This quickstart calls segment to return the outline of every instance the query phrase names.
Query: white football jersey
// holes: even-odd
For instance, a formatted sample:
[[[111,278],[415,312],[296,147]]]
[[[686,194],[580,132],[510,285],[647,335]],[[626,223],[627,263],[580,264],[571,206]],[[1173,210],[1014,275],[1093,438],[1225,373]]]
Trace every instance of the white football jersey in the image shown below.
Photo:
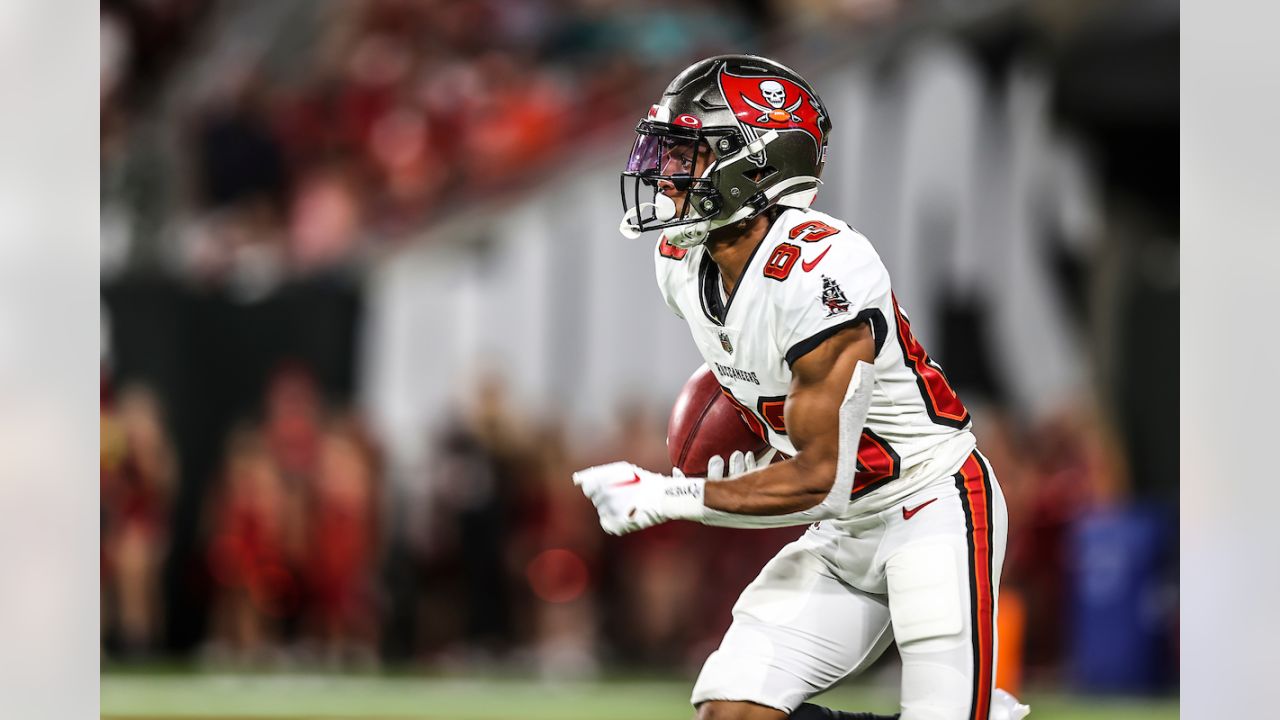
[[[875,388],[858,453],[851,515],[891,505],[941,474],[953,472],[975,447],[968,413],[940,369],[914,338],[908,319],[893,295],[887,271],[868,239],[842,221],[819,211],[792,209],[782,213],[751,256],[733,292],[726,297],[717,266],[703,245],[683,251],[660,238],[655,249],[656,277],[667,304],[687,322],[701,355],[749,424],[774,447],[791,456],[797,452],[786,432],[783,409],[792,379],[791,364],[840,330],[858,323],[869,323],[875,339]]]

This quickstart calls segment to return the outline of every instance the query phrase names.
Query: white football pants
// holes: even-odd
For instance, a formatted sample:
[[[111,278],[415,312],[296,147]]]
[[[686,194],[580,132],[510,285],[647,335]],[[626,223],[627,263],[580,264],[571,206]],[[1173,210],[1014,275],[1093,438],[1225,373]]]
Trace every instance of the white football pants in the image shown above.
[[[901,697],[902,720],[988,720],[995,673],[997,596],[1007,534],[1007,509],[996,479],[985,459],[975,450],[953,475],[940,477],[892,508],[850,520],[823,521],[781,550],[744,591],[733,609],[733,622],[718,650],[707,659],[691,696],[695,705],[711,700],[749,701],[788,712],[847,676],[862,672],[895,640],[903,662]]]

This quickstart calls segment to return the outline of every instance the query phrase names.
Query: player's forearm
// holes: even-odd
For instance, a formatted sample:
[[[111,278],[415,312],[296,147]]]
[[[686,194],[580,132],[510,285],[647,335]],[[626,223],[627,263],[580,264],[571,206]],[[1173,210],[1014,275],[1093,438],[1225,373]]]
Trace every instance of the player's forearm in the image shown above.
[[[731,479],[706,483],[703,503],[707,508],[740,515],[764,516],[777,515],[806,511],[822,503],[830,491],[835,478],[835,459],[805,457],[801,452],[795,457]]]

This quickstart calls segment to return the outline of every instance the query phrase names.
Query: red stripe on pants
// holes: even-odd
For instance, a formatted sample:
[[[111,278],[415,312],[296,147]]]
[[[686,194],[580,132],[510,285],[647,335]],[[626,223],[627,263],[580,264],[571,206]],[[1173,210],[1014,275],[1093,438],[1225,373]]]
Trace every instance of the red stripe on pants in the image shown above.
[[[994,596],[992,584],[992,531],[990,514],[991,494],[990,482],[985,463],[975,451],[966,461],[957,475],[957,484],[965,509],[969,535],[971,582],[971,615],[974,650],[974,698],[970,720],[988,720],[995,662],[994,629]]]

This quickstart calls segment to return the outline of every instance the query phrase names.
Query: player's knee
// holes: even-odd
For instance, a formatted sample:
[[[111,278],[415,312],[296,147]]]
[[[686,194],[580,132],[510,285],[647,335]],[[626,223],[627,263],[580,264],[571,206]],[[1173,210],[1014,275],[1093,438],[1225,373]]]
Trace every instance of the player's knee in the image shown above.
[[[952,544],[927,542],[905,547],[886,563],[891,617],[903,664],[901,720],[968,720],[974,701],[973,634],[967,616],[967,602],[970,586],[963,551]]]
[[[942,543],[926,543],[906,547],[886,563],[890,608],[895,639],[901,651],[927,653],[948,650],[967,642],[963,603],[968,581],[959,573],[956,551],[951,545]]]
[[[779,710],[748,702],[726,701],[708,701],[698,706],[697,720],[784,720],[788,715]]]

